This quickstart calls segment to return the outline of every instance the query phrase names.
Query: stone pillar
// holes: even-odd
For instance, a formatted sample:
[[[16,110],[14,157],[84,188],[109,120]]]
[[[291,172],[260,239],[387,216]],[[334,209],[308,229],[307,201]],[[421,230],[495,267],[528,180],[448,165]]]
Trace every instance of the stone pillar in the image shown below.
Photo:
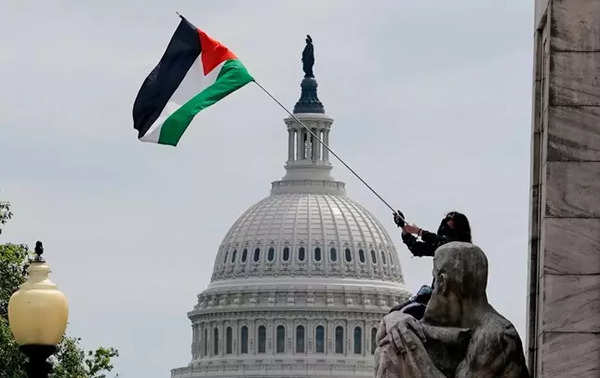
[[[303,133],[305,137],[304,146],[304,158],[307,160],[312,160],[312,135],[305,129],[303,129],[302,132]]]
[[[213,332],[214,326],[214,324],[215,323],[211,322],[207,324],[208,329],[207,336],[208,334],[207,342],[208,340],[207,345],[208,349],[207,356],[210,357],[214,356],[214,349],[213,345],[214,331]]]
[[[315,161],[320,159],[319,154],[320,156],[320,144],[318,140],[313,136],[311,135],[312,158]],[[319,133],[317,129],[312,129],[311,131],[316,135],[318,136],[318,132]]]
[[[239,336],[240,324],[239,319],[234,320],[236,321],[232,321],[232,325],[233,341],[232,349],[233,355],[240,355],[239,350],[240,352],[240,345],[241,341],[239,340]]]
[[[290,318],[291,319],[287,319],[286,323],[285,352],[287,354],[291,354],[295,353],[295,331],[294,320]]]
[[[217,327],[219,329],[218,342],[218,355],[220,356],[224,356],[225,354],[225,330],[224,321],[220,321]]]
[[[293,161],[294,159],[294,135],[295,131],[292,129],[288,129],[288,161]]]
[[[298,128],[296,129],[297,143],[296,160],[302,160],[304,155],[304,145],[303,134],[301,129]]]
[[[317,140],[318,145],[317,150],[317,160],[321,160],[322,158],[322,148],[323,150],[322,143],[318,141]],[[317,130],[317,134],[320,140],[322,141],[323,140],[321,129]]]
[[[529,369],[534,377],[600,377],[600,312],[600,153],[600,1],[586,0],[537,0],[535,12],[535,53],[530,206],[530,224],[528,330]]]
[[[196,324],[192,324],[192,345],[191,350],[192,356],[192,360],[195,360],[197,357],[197,352],[196,354],[197,348],[197,342],[198,338],[197,331],[197,326]]]
[[[322,139],[325,145],[329,146],[329,129],[325,130],[324,129],[323,135],[323,139]],[[323,148],[323,160],[325,161],[329,161],[329,152],[324,146]]]
[[[249,351],[248,349],[249,354],[256,355],[257,353],[258,338],[257,335],[256,321],[254,319],[250,318],[249,317],[248,323],[248,327]]]
[[[268,320],[265,325],[266,329],[266,354],[274,354],[274,347],[273,343],[274,331],[274,326],[272,317]]]
[[[361,337],[362,335],[361,346],[362,347],[361,352],[362,356],[366,356],[368,355],[367,350],[367,334],[368,330],[367,323],[366,321],[360,321],[360,324],[362,328],[362,332]]]
[[[204,341],[205,343],[204,336],[204,326],[201,322],[201,324],[199,324],[198,333],[199,331],[199,358],[204,357]]]
[[[335,325],[334,321],[330,318],[326,318],[325,331],[325,350],[326,354],[330,355],[331,354],[335,354],[335,333],[334,331]]]

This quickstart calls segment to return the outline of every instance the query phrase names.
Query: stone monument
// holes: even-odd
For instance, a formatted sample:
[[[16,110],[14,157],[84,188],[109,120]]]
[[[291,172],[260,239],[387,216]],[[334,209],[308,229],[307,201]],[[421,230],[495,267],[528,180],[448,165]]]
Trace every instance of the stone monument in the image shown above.
[[[535,0],[535,58],[534,63],[530,213],[528,326],[527,342],[530,370],[533,376],[554,377],[600,377],[600,0]]]
[[[422,321],[400,311],[392,312],[384,317],[377,333],[376,378],[399,377],[425,377],[429,378],[446,377],[498,377],[517,378],[528,377],[522,343],[513,325],[496,311],[487,301],[486,290],[488,269],[486,256],[479,247],[469,243],[451,242],[437,249],[434,258],[434,289]]]

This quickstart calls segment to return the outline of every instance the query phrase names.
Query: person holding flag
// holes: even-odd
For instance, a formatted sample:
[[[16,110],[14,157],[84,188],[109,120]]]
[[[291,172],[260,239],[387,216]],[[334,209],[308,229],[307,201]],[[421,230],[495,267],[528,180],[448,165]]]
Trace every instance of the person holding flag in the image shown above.
[[[404,215],[400,210],[394,213],[394,221],[398,227],[402,228],[402,239],[412,254],[417,257],[430,256],[434,256],[436,249],[445,244],[453,241],[472,242],[470,225],[467,217],[462,213],[455,211],[448,212],[442,220],[436,234],[425,230],[415,225],[411,225],[406,223]],[[415,295],[410,298],[405,302],[393,307],[389,312],[400,311],[409,314],[420,320],[423,316],[427,305],[432,294],[432,289],[436,282],[433,282],[431,286],[423,285]]]
[[[435,249],[446,243],[453,241],[472,242],[470,225],[467,217],[463,214],[456,211],[452,211],[446,214],[442,220],[436,234],[423,229],[415,225],[406,224],[404,216],[400,211],[394,212],[394,221],[398,227],[402,228],[402,239],[412,254],[417,257],[428,256],[434,256]],[[417,237],[422,239],[418,241]]]

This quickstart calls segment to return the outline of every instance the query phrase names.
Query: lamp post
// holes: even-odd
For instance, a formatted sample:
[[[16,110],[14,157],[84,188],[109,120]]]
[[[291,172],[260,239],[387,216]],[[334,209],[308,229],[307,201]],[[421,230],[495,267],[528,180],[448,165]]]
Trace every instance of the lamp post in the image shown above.
[[[61,340],[65,332],[68,315],[68,304],[65,296],[49,278],[50,267],[41,256],[43,252],[42,242],[38,241],[35,247],[35,257],[28,269],[28,278],[10,298],[8,307],[9,323],[11,331],[21,350],[29,359],[28,374],[30,378],[47,378],[53,366],[45,360],[56,351],[56,346]]]

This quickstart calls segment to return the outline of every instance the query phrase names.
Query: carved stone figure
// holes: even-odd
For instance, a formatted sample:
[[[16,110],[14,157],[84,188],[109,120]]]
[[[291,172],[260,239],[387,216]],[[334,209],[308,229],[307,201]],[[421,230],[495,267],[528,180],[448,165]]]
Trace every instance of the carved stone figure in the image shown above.
[[[434,289],[422,322],[398,310],[383,317],[377,335],[376,378],[407,377],[498,377],[517,378],[528,377],[521,341],[513,325],[496,311],[487,301],[486,290],[488,269],[486,256],[480,248],[470,243],[452,242],[437,249],[434,258]]]
[[[302,53],[302,57],[303,69],[305,76],[303,77],[309,77],[314,78],[313,70],[314,60],[314,50],[312,42],[312,38],[308,34],[306,37],[306,45]]]

